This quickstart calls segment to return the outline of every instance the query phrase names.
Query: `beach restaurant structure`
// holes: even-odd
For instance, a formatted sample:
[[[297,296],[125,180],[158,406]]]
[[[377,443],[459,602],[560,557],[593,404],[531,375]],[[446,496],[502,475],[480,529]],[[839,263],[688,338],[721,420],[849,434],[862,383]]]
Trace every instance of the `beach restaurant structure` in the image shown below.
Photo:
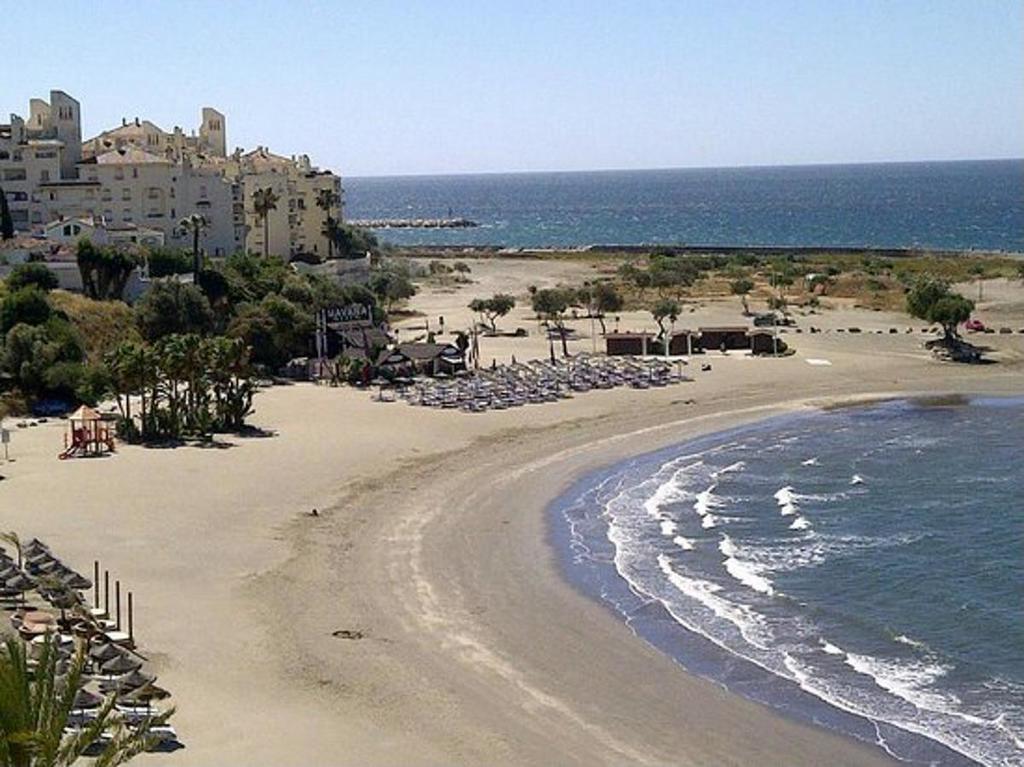
[[[751,348],[748,328],[744,326],[728,326],[726,327],[701,327],[699,330],[702,348],[706,350],[743,350]]]
[[[611,356],[622,355],[645,356],[653,352],[654,335],[650,333],[642,332],[638,333],[623,332],[619,333],[609,333],[605,335],[606,353]]]
[[[376,361],[377,369],[390,372],[398,376],[453,374],[466,369],[465,356],[455,344],[425,343],[405,343],[381,352]]]

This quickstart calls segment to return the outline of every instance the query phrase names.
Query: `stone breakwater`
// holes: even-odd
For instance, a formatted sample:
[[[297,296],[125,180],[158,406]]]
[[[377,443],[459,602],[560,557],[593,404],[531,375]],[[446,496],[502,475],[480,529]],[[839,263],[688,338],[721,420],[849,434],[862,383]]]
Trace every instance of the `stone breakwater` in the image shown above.
[[[476,222],[465,218],[389,218],[387,219],[363,219],[349,221],[351,225],[363,228],[376,229],[455,229],[474,228],[480,225]]]

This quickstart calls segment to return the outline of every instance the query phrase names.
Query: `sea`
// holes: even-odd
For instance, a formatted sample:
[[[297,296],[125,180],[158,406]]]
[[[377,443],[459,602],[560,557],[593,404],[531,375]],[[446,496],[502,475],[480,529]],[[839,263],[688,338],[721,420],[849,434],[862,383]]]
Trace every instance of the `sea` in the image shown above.
[[[618,463],[581,479],[550,507],[551,530],[569,580],[690,671],[805,722],[815,723],[870,743],[908,764],[1024,766],[1024,398],[975,397],[940,401],[897,400],[865,406],[788,415],[690,441]]]
[[[465,217],[480,225],[469,229],[378,229],[382,241],[398,245],[490,245],[511,248],[577,247],[596,245],[656,245],[917,248],[1024,251],[1024,160],[904,163],[774,167],[346,178],[346,217],[353,219]]]

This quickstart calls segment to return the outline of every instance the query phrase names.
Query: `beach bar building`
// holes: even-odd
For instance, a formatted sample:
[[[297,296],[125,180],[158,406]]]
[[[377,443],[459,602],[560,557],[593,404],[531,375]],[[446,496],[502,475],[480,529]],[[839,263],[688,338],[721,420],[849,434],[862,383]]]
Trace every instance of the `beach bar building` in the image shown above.
[[[776,337],[774,332],[764,329],[758,329],[749,332],[750,348],[752,353],[760,355],[783,354],[788,348],[784,341]]]
[[[644,356],[653,353],[654,336],[646,332],[623,332],[619,333],[609,333],[605,335],[606,353],[611,356],[624,355]]]
[[[420,375],[435,376],[442,373],[450,375],[466,368],[465,355],[456,345],[448,343],[427,343],[405,343],[381,352],[377,359],[377,368],[388,370],[397,375]]]
[[[683,329],[675,332],[671,337],[669,344],[669,354],[673,356],[681,356],[702,352],[701,339],[697,331],[687,329]]]
[[[742,326],[724,326],[722,327],[700,327],[700,333],[701,345],[704,350],[747,350],[751,348],[749,328]]]

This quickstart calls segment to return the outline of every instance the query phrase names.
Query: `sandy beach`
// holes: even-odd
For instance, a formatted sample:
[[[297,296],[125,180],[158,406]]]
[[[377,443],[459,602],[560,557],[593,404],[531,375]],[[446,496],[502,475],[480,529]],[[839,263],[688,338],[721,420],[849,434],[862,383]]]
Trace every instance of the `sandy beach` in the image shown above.
[[[695,381],[659,390],[592,392],[564,402],[472,415],[375,401],[367,391],[300,384],[267,389],[258,396],[252,423],[269,431],[268,437],[224,437],[216,447],[122,448],[111,458],[58,462],[64,425],[58,421],[12,430],[11,463],[0,463],[0,527],[43,539],[76,568],[89,573],[96,558],[135,595],[137,640],[178,709],[173,722],[187,748],[176,753],[145,755],[140,764],[297,765],[886,764],[879,749],[790,720],[689,673],[641,640],[604,607],[580,595],[564,580],[548,538],[547,504],[580,475],[626,456],[787,410],[904,394],[1024,392],[1024,334],[983,336],[998,364],[964,367],[938,363],[922,348],[921,324],[904,316],[841,307],[797,320],[831,332],[783,336],[798,352],[781,360],[707,354],[712,370],[688,369]],[[473,261],[473,285],[425,290],[411,307],[452,329],[469,324],[468,300],[501,289],[518,295],[520,305],[501,325],[528,328],[527,339],[485,339],[482,358],[545,357],[549,349],[525,306],[526,285],[552,285],[594,271],[587,262]],[[979,311],[1015,328],[1024,326],[1024,287],[995,281]],[[696,303],[678,327],[739,322],[737,299]],[[591,321],[579,320],[572,351],[591,350]],[[650,315],[622,313],[621,329],[653,329]],[[414,338],[420,317],[404,322],[403,339]]]

